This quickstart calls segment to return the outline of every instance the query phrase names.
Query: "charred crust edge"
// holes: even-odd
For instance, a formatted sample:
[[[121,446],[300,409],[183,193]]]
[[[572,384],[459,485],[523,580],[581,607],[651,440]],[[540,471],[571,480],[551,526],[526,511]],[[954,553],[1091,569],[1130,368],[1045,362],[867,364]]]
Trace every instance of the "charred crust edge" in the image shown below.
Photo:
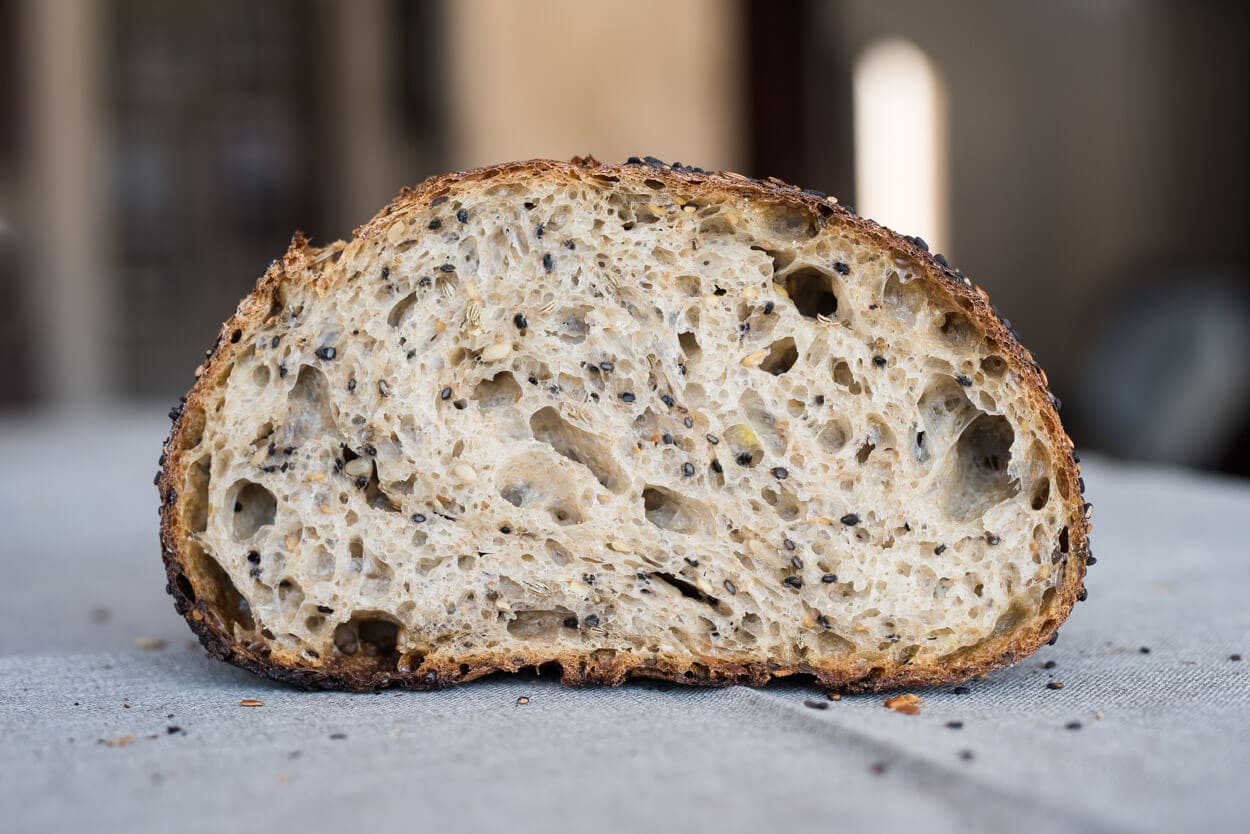
[[[670,185],[811,210],[819,231],[833,224],[914,262],[926,277],[951,293],[985,335],[996,339],[1019,376],[1042,421],[1044,431],[1060,454],[1054,464],[1075,486],[1066,502],[1069,543],[1064,578],[1050,615],[1024,626],[950,664],[903,665],[890,674],[880,674],[845,663],[783,665],[703,657],[692,663],[655,655],[595,664],[583,653],[481,656],[442,662],[432,659],[410,673],[379,669],[343,668],[331,660],[316,668],[283,662],[234,642],[205,601],[191,599],[183,590],[186,574],[185,536],[176,487],[184,478],[188,410],[199,406],[217,376],[247,342],[229,338],[235,330],[247,333],[262,322],[277,289],[293,281],[325,252],[344,249],[343,241],[318,249],[297,231],[285,256],[274,262],[224,325],[197,372],[195,385],[170,415],[174,424],[163,446],[157,480],[160,503],[160,539],[169,595],[209,655],[268,678],[306,689],[365,691],[396,687],[418,690],[440,689],[498,672],[516,672],[558,663],[562,683],[569,685],[619,685],[628,679],[647,678],[700,686],[762,685],[773,679],[797,675],[810,677],[817,685],[846,692],[870,692],[902,687],[952,685],[1016,662],[1054,641],[1076,602],[1084,597],[1084,579],[1089,558],[1090,505],[1085,502],[1079,460],[1058,416],[1058,400],[1049,390],[1045,373],[983,291],[917,238],[897,234],[820,194],[770,177],[764,180],[632,156],[624,165],[604,165],[588,155],[567,163],[545,160],[515,162],[433,177],[412,189],[406,188],[373,219],[355,231],[354,240],[367,240],[384,232],[387,219],[398,210],[423,208],[432,195],[446,195],[459,186],[502,177],[641,180],[658,179]]]

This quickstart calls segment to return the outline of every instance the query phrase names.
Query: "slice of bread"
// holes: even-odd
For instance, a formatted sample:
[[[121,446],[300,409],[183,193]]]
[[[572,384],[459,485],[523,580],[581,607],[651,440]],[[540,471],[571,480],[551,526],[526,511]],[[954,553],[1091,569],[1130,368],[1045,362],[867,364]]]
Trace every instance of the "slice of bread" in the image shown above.
[[[347,242],[316,248],[298,235],[224,327],[175,419],[159,474],[163,552],[172,596],[210,653],[254,671],[311,688],[442,687],[495,672],[556,664],[565,683],[618,683],[631,676],[716,685],[807,673],[824,686],[858,690],[955,682],[1022,658],[1052,638],[1082,592],[1089,529],[1077,464],[1042,371],[977,289],[918,239],[898,236],[813,191],[649,160],[618,165],[532,161],[437,177],[403,193]]]

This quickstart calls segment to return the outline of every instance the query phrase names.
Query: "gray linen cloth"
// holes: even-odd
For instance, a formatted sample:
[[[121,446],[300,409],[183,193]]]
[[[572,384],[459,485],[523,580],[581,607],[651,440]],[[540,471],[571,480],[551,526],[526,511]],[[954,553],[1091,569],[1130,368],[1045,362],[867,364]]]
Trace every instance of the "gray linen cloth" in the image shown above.
[[[1250,825],[1250,664],[1231,657],[1250,654],[1250,484],[1098,459],[1085,467],[1096,523],[1089,601],[1077,607],[1056,645],[957,694],[951,687],[923,691],[923,713],[908,717],[883,708],[881,696],[846,697],[836,703],[804,685],[697,690],[640,681],[617,688],[566,689],[549,680],[504,677],[439,693],[332,694],[296,692],[203,657],[163,592],[151,478],[165,425],[149,417],[118,410],[85,418],[11,417],[0,421],[0,519],[4,533],[0,613],[0,830],[16,832],[451,831],[995,831],[1246,831]],[[163,639],[164,648],[140,648],[136,637]]]

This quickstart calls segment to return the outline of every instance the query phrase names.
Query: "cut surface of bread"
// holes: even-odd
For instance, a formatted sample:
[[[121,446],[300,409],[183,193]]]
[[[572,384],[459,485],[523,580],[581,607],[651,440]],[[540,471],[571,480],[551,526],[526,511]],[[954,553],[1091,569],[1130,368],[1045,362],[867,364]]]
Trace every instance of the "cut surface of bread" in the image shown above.
[[[580,160],[517,163],[438,177],[402,194],[348,241],[317,248],[298,236],[229,320],[175,419],[159,478],[164,558],[175,603],[213,654],[255,671],[311,688],[440,687],[491,673],[555,664],[566,683],[617,683],[632,675],[711,685],[806,673],[825,686],[856,690],[954,682],[1017,660],[1052,638],[1083,590],[1089,527],[1078,468],[1043,374],[980,292],[917,239],[900,237],[818,195],[783,184],[647,161],[611,166]]]

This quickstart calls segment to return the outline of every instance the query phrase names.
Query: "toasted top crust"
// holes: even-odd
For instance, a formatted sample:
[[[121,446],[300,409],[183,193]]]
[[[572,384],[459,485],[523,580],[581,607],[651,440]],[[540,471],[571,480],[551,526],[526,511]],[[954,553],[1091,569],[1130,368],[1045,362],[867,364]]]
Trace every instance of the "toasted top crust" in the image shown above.
[[[877,690],[903,685],[933,685],[958,681],[1016,661],[1054,638],[1076,601],[1084,598],[1083,579],[1089,556],[1089,505],[1084,503],[1078,462],[1058,415],[1058,400],[1047,391],[1047,377],[982,291],[917,238],[903,237],[853,213],[820,193],[801,190],[775,179],[755,180],[733,173],[716,173],[647,159],[606,166],[588,157],[565,163],[543,160],[512,163],[434,177],[400,195],[354,234],[352,241],[316,248],[297,233],[282,260],[275,261],[221,331],[184,402],[170,413],[175,423],[162,453],[157,482],[161,499],[161,541],[170,594],[210,654],[258,673],[308,688],[371,689],[386,686],[436,688],[490,673],[557,662],[567,683],[618,683],[628,677],[658,677],[694,684],[763,683],[772,677],[810,673],[823,685],[851,690]],[[290,287],[309,287],[320,294],[323,268],[341,258],[351,259],[365,243],[384,238],[394,221],[492,179],[497,182],[565,183],[579,181],[644,183],[653,180],[697,197],[742,198],[758,208],[776,206],[809,211],[819,230],[835,229],[907,262],[913,273],[947,292],[977,330],[993,340],[1018,380],[1049,448],[1066,519],[1060,585],[1044,611],[942,663],[915,664],[888,670],[866,670],[844,663],[782,665],[766,661],[742,663],[705,658],[692,673],[690,664],[661,656],[641,660],[624,656],[598,665],[575,653],[474,657],[472,664],[426,663],[417,674],[406,674],[365,660],[339,658],[314,667],[276,656],[260,640],[243,646],[235,638],[220,601],[207,591],[213,584],[192,556],[192,535],[177,490],[187,479],[189,462],[184,453],[195,446],[204,430],[206,399],[224,381],[247,336],[267,322]]]

